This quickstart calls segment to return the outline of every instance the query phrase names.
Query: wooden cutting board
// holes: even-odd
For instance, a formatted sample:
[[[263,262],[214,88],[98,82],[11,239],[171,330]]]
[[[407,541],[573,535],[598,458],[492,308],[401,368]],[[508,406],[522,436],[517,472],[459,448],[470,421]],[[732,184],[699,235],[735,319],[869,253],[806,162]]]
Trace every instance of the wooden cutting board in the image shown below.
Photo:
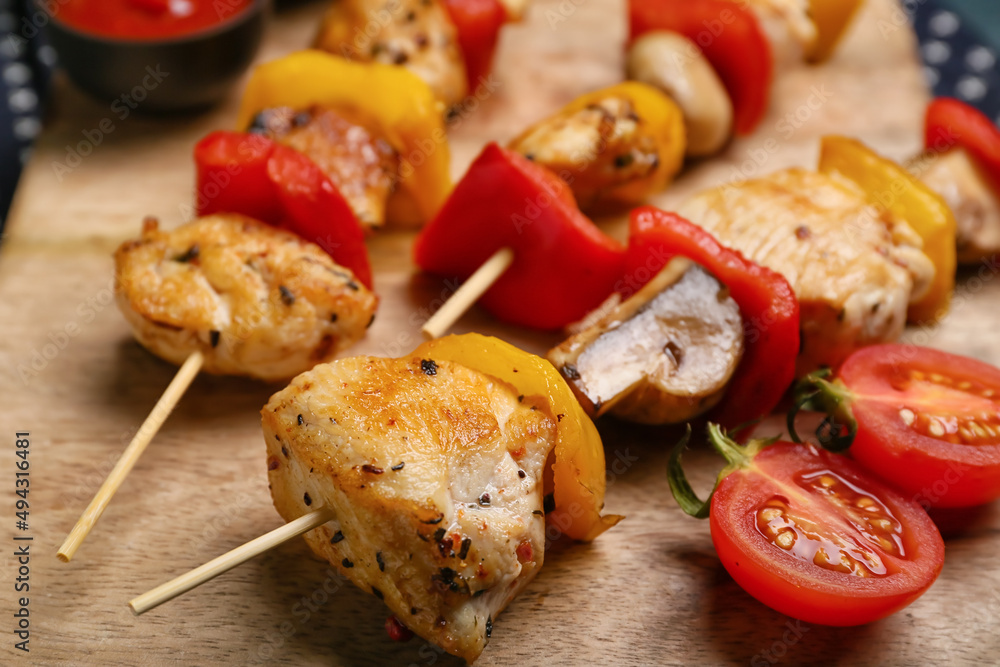
[[[192,144],[209,130],[232,126],[239,93],[210,114],[170,118],[119,115],[58,79],[46,128],[23,178],[0,259],[0,371],[3,383],[0,487],[4,500],[0,611],[1,663],[21,657],[40,664],[145,664],[448,665],[460,662],[421,640],[392,644],[381,627],[388,612],[381,603],[351,587],[295,540],[138,619],[125,607],[129,598],[281,524],[268,496],[258,410],[278,387],[235,378],[199,377],[149,449],[71,564],[57,562],[56,549],[176,370],[139,348],[111,301],[112,250],[151,213],[170,225],[180,222],[192,195]],[[996,564],[1000,516],[995,505],[978,511],[948,543],[946,569],[929,592],[904,612],[863,628],[837,629],[799,624],[757,603],[734,584],[715,557],[706,523],[684,517],[670,498],[665,478],[666,452],[677,432],[608,422],[601,424],[610,471],[607,509],[628,519],[591,545],[558,544],[548,553],[542,573],[499,619],[480,664],[984,664],[1000,660],[1000,569]],[[657,203],[667,207],[689,193],[739,175],[755,176],[789,165],[814,165],[819,135],[834,132],[856,135],[898,159],[917,149],[926,94],[911,35],[891,0],[870,0],[834,61],[816,69],[786,61],[775,87],[771,110],[756,136],[734,142],[722,157],[694,165]],[[452,131],[454,174],[459,176],[485,141],[507,138],[582,92],[614,82],[621,76],[625,10],[619,0],[537,0],[526,23],[505,30],[498,55],[497,90]],[[397,356],[415,347],[428,305],[446,293],[439,282],[415,274],[409,258],[412,233],[382,233],[369,243],[382,304],[375,326],[354,352]],[[960,283],[953,314],[939,327],[907,334],[913,340],[1000,363],[1000,286],[995,267]],[[270,27],[261,61],[309,44],[324,2],[280,10]],[[14,650],[14,533],[30,536],[30,655]],[[30,531],[14,530],[15,430],[30,432]],[[477,311],[458,328],[497,334],[532,351],[543,352],[556,338],[501,326]],[[697,449],[688,458],[696,484],[706,488],[720,461]],[[78,163],[70,156],[105,118],[115,127]],[[621,219],[601,222],[607,232],[624,237]]]

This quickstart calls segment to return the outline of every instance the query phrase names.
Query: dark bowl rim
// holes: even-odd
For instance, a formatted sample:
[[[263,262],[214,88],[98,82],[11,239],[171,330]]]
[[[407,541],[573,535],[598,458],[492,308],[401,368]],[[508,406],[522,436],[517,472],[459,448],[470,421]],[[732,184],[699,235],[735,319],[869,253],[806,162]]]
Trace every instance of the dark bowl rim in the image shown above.
[[[151,47],[159,47],[181,45],[217,36],[234,29],[264,13],[272,0],[250,0],[250,5],[244,10],[228,18],[221,22],[197,31],[164,38],[147,39],[115,37],[81,30],[59,19],[44,7],[44,0],[34,0],[33,4],[48,17],[49,23],[55,25],[59,29],[76,37],[113,46],[132,47],[142,46]],[[54,4],[61,4],[56,0]]]

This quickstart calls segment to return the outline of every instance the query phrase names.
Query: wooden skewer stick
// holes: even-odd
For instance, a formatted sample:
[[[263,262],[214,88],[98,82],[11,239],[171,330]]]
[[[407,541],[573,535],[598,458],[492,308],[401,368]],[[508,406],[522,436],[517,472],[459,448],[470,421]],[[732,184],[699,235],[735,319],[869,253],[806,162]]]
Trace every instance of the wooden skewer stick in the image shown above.
[[[204,564],[131,600],[128,604],[134,614],[139,615],[196,587],[256,556],[293,538],[314,529],[335,518],[331,509],[321,508],[284,525]]]
[[[202,367],[204,360],[203,354],[199,351],[194,351],[186,360],[137,432],[96,494],[58,551],[57,556],[62,562],[69,562],[98,520],[114,495],[145,449],[161,427]]]
[[[511,248],[501,248],[479,267],[422,327],[422,334],[430,340],[439,337],[451,327],[493,284],[512,264],[515,255]]]

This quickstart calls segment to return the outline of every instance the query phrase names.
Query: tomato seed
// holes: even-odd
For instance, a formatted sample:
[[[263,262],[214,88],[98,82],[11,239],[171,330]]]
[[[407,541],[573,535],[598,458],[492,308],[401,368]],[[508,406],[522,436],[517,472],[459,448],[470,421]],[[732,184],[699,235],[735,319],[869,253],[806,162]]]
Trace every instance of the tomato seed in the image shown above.
[[[786,550],[790,550],[795,544],[795,535],[793,531],[787,529],[780,532],[775,536],[774,541],[778,546]]]
[[[769,507],[760,511],[759,517],[766,523],[769,523],[773,520],[781,516],[782,512],[781,510],[773,507]]]
[[[899,411],[900,417],[907,426],[911,426],[915,423],[916,416],[912,410],[904,408]]]

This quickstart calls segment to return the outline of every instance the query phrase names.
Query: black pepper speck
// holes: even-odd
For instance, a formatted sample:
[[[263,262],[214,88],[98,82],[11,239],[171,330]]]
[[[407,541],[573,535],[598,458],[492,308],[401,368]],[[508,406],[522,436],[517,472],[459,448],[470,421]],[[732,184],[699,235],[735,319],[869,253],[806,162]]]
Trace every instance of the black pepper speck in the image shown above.
[[[199,259],[200,249],[198,244],[194,244],[183,254],[177,257],[175,261],[182,263],[186,263],[195,261]]]

